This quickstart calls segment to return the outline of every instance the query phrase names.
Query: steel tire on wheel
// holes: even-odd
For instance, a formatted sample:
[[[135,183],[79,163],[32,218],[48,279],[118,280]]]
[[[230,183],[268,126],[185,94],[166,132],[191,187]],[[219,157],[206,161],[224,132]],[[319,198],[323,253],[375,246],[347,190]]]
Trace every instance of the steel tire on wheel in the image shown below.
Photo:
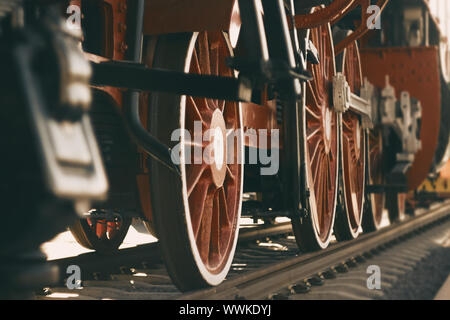
[[[314,79],[306,84],[306,104],[302,114],[302,134],[301,141],[303,145],[302,160],[305,165],[305,196],[304,205],[307,212],[306,216],[299,219],[292,219],[293,230],[300,248],[305,251],[322,249],[327,247],[331,239],[336,208],[338,185],[339,151],[338,123],[339,119],[331,104],[332,80],[336,72],[333,43],[330,25],[325,25],[307,31],[307,37],[310,37],[319,52],[320,64],[316,65],[307,64]]]
[[[210,128],[215,131],[214,139],[214,154],[210,165],[200,158],[201,164],[186,164],[188,158],[181,151],[180,164],[181,178],[157,162],[151,164],[150,178],[154,223],[156,233],[160,241],[162,254],[170,276],[179,289],[183,291],[220,284],[226,276],[231,265],[237,242],[243,184],[243,165],[238,163],[236,156],[243,160],[242,119],[239,103],[156,93],[152,93],[149,98],[149,121],[151,133],[163,142],[173,147],[179,144],[188,146],[185,135],[181,134],[181,141],[171,141],[171,135],[175,129],[187,129],[193,138],[193,121],[201,121],[203,132]],[[225,58],[231,55],[231,47],[225,34],[220,32],[203,32],[158,36],[156,46],[148,46],[146,62],[156,68],[204,74],[218,74],[222,76],[233,76],[233,72],[225,64]],[[240,133],[238,138],[233,140],[233,147],[223,139],[226,131],[233,128]],[[223,157],[229,150],[234,150],[234,164],[222,163]],[[206,150],[202,143],[202,153]]]

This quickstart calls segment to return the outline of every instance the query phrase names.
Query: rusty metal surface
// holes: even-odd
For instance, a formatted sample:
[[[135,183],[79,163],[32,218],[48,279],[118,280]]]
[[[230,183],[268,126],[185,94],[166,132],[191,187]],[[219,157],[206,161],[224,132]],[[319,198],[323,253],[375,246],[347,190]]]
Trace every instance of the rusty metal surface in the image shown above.
[[[338,54],[344,50],[348,45],[364,36],[370,30],[367,25],[367,22],[370,16],[370,12],[369,7],[371,5],[371,1],[361,0],[359,4],[361,5],[361,21],[359,27],[351,34],[345,39],[336,45],[335,50],[336,54]],[[385,8],[389,0],[380,0],[376,3],[380,10],[377,15],[373,21],[375,21]]]
[[[192,0],[188,1],[170,0],[154,0],[150,1],[146,1],[144,25],[144,35],[152,35],[183,32],[206,31],[228,31],[240,26],[241,23],[237,1],[233,0]]]
[[[245,136],[244,142],[245,146],[257,148],[260,138],[267,138],[262,135],[260,130],[267,130],[267,136],[268,148],[271,148],[270,141],[271,141],[270,137],[271,129],[279,129],[277,122],[276,107],[276,100],[267,101],[264,105],[258,105],[251,103],[242,103],[242,111],[243,125]],[[251,138],[250,133],[255,132],[256,134],[254,139]]]
[[[104,31],[102,37],[102,52],[98,55],[90,53],[85,53],[86,57],[91,61],[96,62],[102,62],[110,60],[124,60],[128,47],[125,40],[126,36],[127,22],[127,0],[96,0],[96,5],[101,8],[100,13],[103,17],[97,17],[100,21],[104,21],[102,28]],[[117,88],[107,87],[96,87],[96,89],[103,91],[113,97],[118,107],[122,107],[122,102],[123,90]],[[73,1],[70,3],[79,5],[83,13],[83,7],[80,1]]]
[[[369,8],[373,3],[369,0],[335,0],[328,6],[321,8],[317,7],[317,9],[309,14],[300,14],[295,16],[295,27],[299,29],[304,29],[313,28],[327,23],[334,24],[347,15],[351,11],[360,7],[361,19],[358,26],[355,31],[335,46],[335,53],[338,54],[342,52],[347,46],[364,36],[369,30],[367,23],[368,19],[374,13]],[[380,9],[374,18],[373,21],[380,15],[385,8],[389,0],[379,0],[376,4]]]
[[[416,154],[414,163],[408,173],[408,184],[409,190],[413,190],[417,188],[427,176],[431,167],[438,141],[440,122],[441,105],[438,48],[434,47],[419,47],[415,48],[361,49],[361,57],[363,69],[363,74],[367,75],[370,82],[380,88],[385,87],[385,76],[390,74],[390,83],[395,87],[398,98],[401,91],[408,91],[413,96],[421,101],[423,109],[420,139],[422,142],[422,149]]]
[[[128,49],[126,41],[127,19],[127,0],[96,0],[98,6],[102,8],[101,13],[104,17],[98,17],[100,21],[104,21],[102,28],[104,30],[102,42],[103,42],[103,52],[99,55],[85,52],[85,55],[88,60],[98,63],[114,60],[124,60]],[[147,167],[147,156],[144,152],[140,152],[139,157],[140,161],[136,169],[136,180],[141,211],[151,224],[152,218],[149,180],[148,177],[149,171]],[[123,102],[123,94],[125,90],[119,88],[107,87],[94,87],[95,90],[102,91],[111,96],[114,102],[115,106],[121,109]],[[140,116],[144,127],[147,127],[147,108],[140,108]],[[141,94],[141,105],[147,104],[147,94]],[[70,4],[79,5],[83,13],[81,0],[72,0]]]
[[[354,6],[354,5],[359,0],[334,0],[331,4],[314,12],[310,14],[301,14],[295,16],[295,24],[296,28],[302,29],[313,28],[330,22],[335,21],[349,12]]]

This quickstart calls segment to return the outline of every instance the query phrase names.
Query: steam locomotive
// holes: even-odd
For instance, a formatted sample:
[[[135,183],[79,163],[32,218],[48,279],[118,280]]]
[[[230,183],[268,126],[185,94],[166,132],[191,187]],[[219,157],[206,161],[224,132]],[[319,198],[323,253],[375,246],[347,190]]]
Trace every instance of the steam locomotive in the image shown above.
[[[424,201],[420,195],[439,194],[428,185],[448,179],[449,141],[449,59],[446,34],[448,30],[435,15],[437,7],[445,1],[297,0],[145,0],[1,1],[0,5],[2,81],[2,180],[3,217],[7,227],[0,236],[2,267],[12,271],[12,261],[27,261],[27,270],[37,263],[27,253],[36,251],[39,245],[67,227],[82,246],[112,255],[122,243],[133,218],[142,219],[149,231],[159,239],[161,251],[170,276],[181,291],[221,284],[230,269],[238,239],[240,218],[245,216],[271,223],[277,217],[288,217],[301,251],[326,249],[333,236],[340,242],[355,239],[360,233],[379,230],[385,208],[392,223],[400,222]]]

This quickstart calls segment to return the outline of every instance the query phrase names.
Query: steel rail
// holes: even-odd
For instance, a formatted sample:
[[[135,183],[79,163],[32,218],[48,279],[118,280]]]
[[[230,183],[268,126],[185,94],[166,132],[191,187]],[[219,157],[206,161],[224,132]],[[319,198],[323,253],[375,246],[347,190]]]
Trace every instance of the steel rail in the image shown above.
[[[247,273],[227,281],[217,287],[202,290],[182,295],[179,299],[193,300],[204,299],[218,299],[222,300],[239,298],[252,299],[267,299],[269,293],[278,291],[283,288],[300,282],[304,279],[312,276],[331,267],[344,263],[353,257],[361,255],[372,250],[394,242],[426,226],[450,216],[450,200],[431,208],[426,214],[411,218],[401,223],[390,226],[375,233],[362,235],[357,239],[352,241],[339,243],[323,251],[308,253],[273,265],[263,269]]]
[[[60,269],[60,280],[68,276],[65,272],[67,267],[71,265],[78,265],[83,271],[83,273],[94,273],[103,272],[106,274],[119,269],[123,266],[130,266],[136,264],[146,263],[153,264],[163,263],[160,256],[158,242],[140,245],[135,247],[122,249],[111,255],[106,255],[95,252],[86,253],[76,256],[48,261],[52,264],[57,265]],[[240,230],[238,245],[259,239],[291,233],[292,229],[290,221],[271,225],[267,225],[244,228]]]

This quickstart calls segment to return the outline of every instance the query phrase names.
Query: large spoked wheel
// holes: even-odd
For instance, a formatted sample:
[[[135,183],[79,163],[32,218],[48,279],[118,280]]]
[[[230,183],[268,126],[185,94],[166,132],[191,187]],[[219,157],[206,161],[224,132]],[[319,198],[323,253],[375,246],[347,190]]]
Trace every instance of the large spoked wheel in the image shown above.
[[[368,158],[367,156],[368,164],[366,173],[369,186],[370,185],[384,185],[384,173],[383,150],[383,138],[381,128],[375,128],[367,132]],[[386,197],[384,191],[379,193],[371,193],[366,195],[366,203],[364,211],[363,224],[363,228],[364,232],[371,232],[380,229],[381,224],[386,201]]]
[[[366,145],[365,130],[363,129],[360,116],[350,111],[348,111],[342,114],[341,130],[341,162],[340,195],[341,209],[336,215],[335,227],[334,229],[337,240],[351,240],[358,236],[362,220],[365,193]],[[362,84],[362,73],[358,45],[356,41],[346,49],[337,59],[342,59],[339,64],[341,72],[345,75],[350,88],[351,92],[359,95]]]
[[[230,268],[237,242],[243,184],[243,167],[242,163],[243,151],[242,117],[239,103],[200,98],[182,97],[174,95],[152,93],[149,100],[150,114],[149,122],[151,132],[163,142],[173,146],[180,146],[180,164],[181,178],[156,162],[152,163],[150,177],[155,231],[159,238],[164,259],[170,275],[177,286],[184,291],[206,286],[217,285],[223,281]],[[233,71],[226,67],[225,59],[232,54],[227,35],[221,32],[202,32],[191,34],[173,34],[159,37],[154,50],[149,49],[147,53],[147,62],[152,63],[153,67],[206,75],[233,76]],[[181,133],[173,135],[177,141],[170,141],[175,129],[181,129]],[[201,141],[203,132],[207,141]],[[194,139],[200,133],[200,141]]]
[[[118,215],[114,220],[110,219],[108,220],[93,217],[85,219],[81,219],[74,223],[69,229],[76,240],[79,244],[88,249],[94,250],[101,253],[107,254],[115,252],[122,243],[129,229],[132,219],[129,217],[122,217]]]
[[[308,68],[314,79],[306,84],[306,104],[302,115],[303,127],[301,140],[304,146],[302,157],[305,164],[305,206],[308,212],[307,216],[301,219],[293,219],[293,229],[299,246],[304,250],[314,250],[326,248],[331,238],[335,215],[338,186],[339,151],[338,145],[339,141],[338,135],[339,119],[331,104],[332,98],[332,79],[336,72],[333,43],[330,25],[325,25],[309,30],[307,35],[319,51],[320,64],[316,65],[308,64]]]

